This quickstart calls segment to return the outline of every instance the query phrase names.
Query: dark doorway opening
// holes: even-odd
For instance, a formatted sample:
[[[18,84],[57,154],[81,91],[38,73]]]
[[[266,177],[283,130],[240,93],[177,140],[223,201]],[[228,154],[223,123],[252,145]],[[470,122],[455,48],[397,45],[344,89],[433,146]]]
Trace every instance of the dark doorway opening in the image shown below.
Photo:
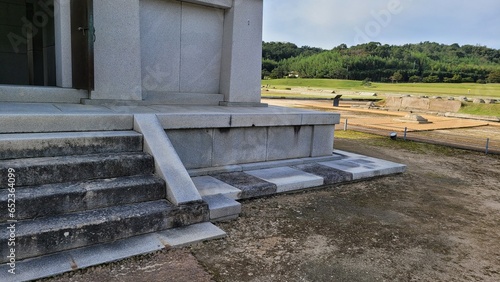
[[[56,86],[55,32],[54,27],[54,8],[53,1],[23,0],[11,1],[13,0],[0,0],[0,84],[26,85],[49,86]]]

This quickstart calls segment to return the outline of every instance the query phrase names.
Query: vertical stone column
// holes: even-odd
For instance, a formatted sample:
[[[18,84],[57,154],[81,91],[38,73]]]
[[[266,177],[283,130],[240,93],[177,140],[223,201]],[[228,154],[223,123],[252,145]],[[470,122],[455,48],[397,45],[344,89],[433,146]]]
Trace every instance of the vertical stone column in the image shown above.
[[[91,92],[91,99],[142,100],[141,79],[140,23],[139,4],[139,0],[94,0],[94,23],[96,39],[94,45],[94,64],[95,90]]]
[[[224,94],[225,100],[221,105],[228,106],[266,106],[260,103],[261,97],[260,87],[261,83],[262,33],[263,7],[263,0],[234,0],[233,8],[226,10],[225,14],[222,58],[220,92]]]
[[[70,0],[54,0],[54,12],[55,42],[56,70],[56,86],[67,88],[72,88],[72,68],[71,45],[71,29],[70,6]]]

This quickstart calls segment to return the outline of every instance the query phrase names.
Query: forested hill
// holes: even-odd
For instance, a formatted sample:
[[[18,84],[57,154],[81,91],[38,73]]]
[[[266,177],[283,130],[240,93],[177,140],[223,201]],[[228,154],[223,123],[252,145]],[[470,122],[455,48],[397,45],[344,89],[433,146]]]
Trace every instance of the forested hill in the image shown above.
[[[308,78],[329,78],[363,80],[367,79],[379,82],[444,82],[457,83],[461,82],[500,83],[500,50],[493,49],[483,46],[465,45],[461,46],[457,44],[447,45],[430,42],[415,44],[408,44],[401,46],[385,45],[375,42],[349,47],[344,44],[338,46],[330,50],[324,50],[307,46],[299,47],[292,43],[274,42],[263,42],[263,62],[262,77],[281,78],[286,76]]]

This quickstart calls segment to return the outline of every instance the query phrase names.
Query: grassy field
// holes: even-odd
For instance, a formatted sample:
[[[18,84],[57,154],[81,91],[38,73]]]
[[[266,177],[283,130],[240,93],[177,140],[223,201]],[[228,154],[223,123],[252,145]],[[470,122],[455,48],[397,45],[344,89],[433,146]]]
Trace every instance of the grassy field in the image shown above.
[[[500,117],[500,104],[476,104],[468,103],[464,105],[463,105],[459,112],[460,113],[475,115],[490,116],[495,116]]]
[[[422,95],[433,96],[455,96],[478,97],[483,97],[500,98],[500,84],[487,84],[465,83],[460,84],[444,83],[374,83],[369,87],[362,86],[361,81],[326,79],[277,79],[273,80],[263,80],[261,85],[268,85],[277,89],[286,90],[287,88],[302,87],[318,89],[345,90],[364,92],[375,92],[381,94],[389,93]]]
[[[405,141],[402,139],[392,140],[387,136],[383,136],[349,130],[345,131],[341,130],[335,130],[335,136],[336,140],[342,139],[363,141],[363,143],[375,146],[395,149],[406,150],[414,153],[433,154],[440,154],[448,156],[458,154],[457,152],[460,152],[460,149],[456,149],[448,146],[436,145],[428,143],[421,142]]]

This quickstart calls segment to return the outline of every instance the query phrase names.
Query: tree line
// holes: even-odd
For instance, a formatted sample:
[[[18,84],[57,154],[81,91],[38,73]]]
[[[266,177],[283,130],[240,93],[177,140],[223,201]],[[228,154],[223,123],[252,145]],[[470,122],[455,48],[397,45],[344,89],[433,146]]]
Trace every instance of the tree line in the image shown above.
[[[425,42],[417,44],[406,44],[401,46],[382,44],[378,42],[374,42],[348,47],[342,44],[330,50],[306,46],[299,47],[293,43],[285,42],[263,42],[263,53],[262,78],[281,78],[286,77],[319,78],[361,80],[379,82],[426,82],[430,83],[439,82],[459,83],[463,82],[492,83],[500,83],[500,50],[478,45],[465,45],[461,46],[457,44],[448,45],[431,42]]]

